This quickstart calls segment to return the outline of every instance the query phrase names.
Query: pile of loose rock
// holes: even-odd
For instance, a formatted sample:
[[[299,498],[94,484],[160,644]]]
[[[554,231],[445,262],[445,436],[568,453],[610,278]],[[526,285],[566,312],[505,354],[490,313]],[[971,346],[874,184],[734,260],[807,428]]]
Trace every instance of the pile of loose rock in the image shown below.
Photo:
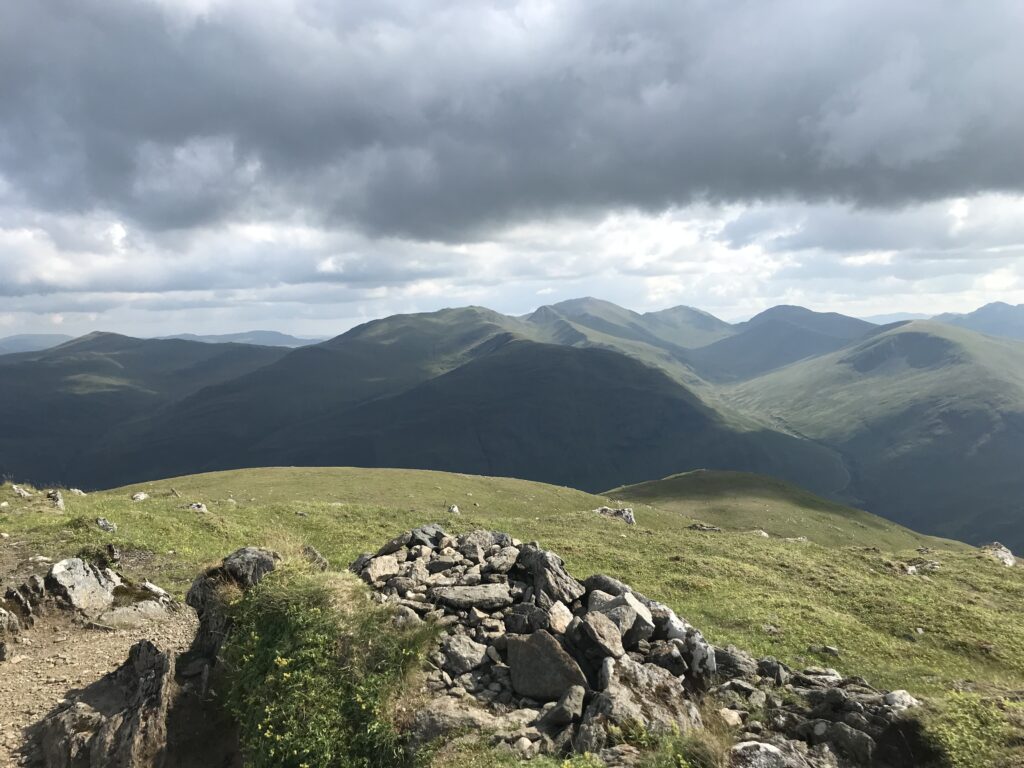
[[[570,575],[557,555],[499,532],[477,531],[454,537],[432,524],[399,535],[374,554],[363,554],[350,568],[372,586],[378,600],[395,605],[399,622],[435,621],[444,628],[426,674],[425,687],[432,705],[420,708],[410,729],[413,745],[465,730],[484,731],[524,757],[590,752],[610,766],[631,765],[638,753],[621,738],[638,727],[650,733],[686,732],[702,726],[701,710],[714,710],[735,729],[738,741],[729,758],[736,768],[811,768],[886,765],[878,745],[907,740],[889,738],[905,724],[901,712],[918,704],[906,691],[881,692],[859,678],[846,678],[833,669],[813,667],[797,671],[772,658],[756,659],[733,647],[717,648],[667,606],[645,597],[616,579],[598,574],[581,582]]]

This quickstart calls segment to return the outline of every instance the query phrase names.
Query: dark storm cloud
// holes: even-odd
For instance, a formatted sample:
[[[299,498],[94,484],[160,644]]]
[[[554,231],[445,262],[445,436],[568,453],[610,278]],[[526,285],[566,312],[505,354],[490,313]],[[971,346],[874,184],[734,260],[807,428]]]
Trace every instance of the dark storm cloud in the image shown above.
[[[985,191],[1024,192],[1024,92],[1017,82],[1024,67],[1024,4],[1011,0],[972,4],[950,0],[815,2],[489,2],[213,2],[205,14],[189,15],[171,3],[88,0],[9,0],[0,5],[0,175],[19,202],[58,213],[107,209],[153,232],[300,212],[317,226],[355,227],[371,234],[450,240],[485,237],[501,226],[549,215],[576,215],[625,207],[654,211],[700,199],[721,202],[836,200],[860,206],[893,206]]]

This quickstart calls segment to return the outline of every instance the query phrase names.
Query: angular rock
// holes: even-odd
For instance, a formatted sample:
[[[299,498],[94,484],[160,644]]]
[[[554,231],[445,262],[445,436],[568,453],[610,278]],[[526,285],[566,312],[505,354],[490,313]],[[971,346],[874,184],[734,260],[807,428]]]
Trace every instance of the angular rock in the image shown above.
[[[557,703],[542,719],[542,724],[557,727],[567,725],[580,718],[582,714],[586,691],[583,686],[576,685],[570,687],[562,696]]]
[[[483,611],[493,611],[512,605],[513,599],[507,584],[484,584],[475,586],[446,586],[431,588],[428,593],[430,599],[443,605],[460,610],[468,610],[475,607]]]
[[[744,716],[740,711],[728,708],[722,708],[718,710],[719,716],[726,725],[732,728],[739,728],[743,726],[744,722]]]
[[[548,611],[548,627],[554,634],[561,634],[565,633],[573,619],[573,615],[569,609],[560,601],[556,601]]]
[[[779,748],[773,745],[761,742],[751,741],[739,742],[731,748],[729,754],[729,768],[791,768],[791,764],[787,761],[785,756]]]
[[[56,510],[64,511],[65,505],[61,491],[55,489],[53,490],[47,491],[46,496],[47,499]]]
[[[556,601],[560,601],[568,605],[583,595],[586,590],[584,586],[565,571],[563,560],[556,555],[531,544],[520,548],[519,564],[533,577],[535,599],[539,607],[547,609]]]
[[[47,575],[45,582],[48,591],[74,608],[80,610],[88,616],[95,617],[114,604],[114,589],[122,584],[121,578],[110,569],[101,569],[78,558],[70,558],[54,564]]]
[[[483,568],[483,572],[490,573],[504,574],[509,572],[516,564],[520,555],[520,550],[512,546],[505,546],[500,549],[498,553],[489,558]]]
[[[633,617],[628,627],[619,626],[623,633],[623,645],[628,649],[635,648],[640,641],[648,640],[654,635],[655,625],[651,611],[630,592],[624,592],[600,609],[610,616],[615,611],[621,608],[629,609]]]
[[[616,596],[599,589],[593,589],[587,596],[587,611],[601,611],[607,606],[614,601]]]
[[[102,530],[106,532],[113,533],[117,532],[117,525],[111,522],[104,517],[96,518],[96,525]]]
[[[584,583],[587,592],[600,591],[614,597],[618,596],[626,592],[632,591],[629,586],[614,578],[603,574],[596,574],[587,578]]]
[[[486,658],[487,646],[477,643],[463,635],[449,635],[442,644],[442,652],[445,659],[444,670],[454,677],[467,673],[480,666]]]
[[[372,584],[383,581],[392,576],[398,575],[399,571],[399,564],[397,558],[393,555],[383,555],[371,559],[362,570],[361,576],[367,582]]]
[[[573,639],[587,658],[598,660],[606,657],[619,658],[625,654],[619,629],[611,619],[602,613],[592,612],[586,614],[577,629],[577,634]]]
[[[29,752],[44,764],[53,768],[77,768],[81,766],[104,766],[110,768],[161,768],[167,745],[166,723],[172,679],[170,657],[146,639],[131,648],[127,661],[117,670],[72,696],[29,730]]]
[[[508,664],[510,668],[512,685],[517,694],[539,701],[556,701],[573,686],[587,686],[586,679],[578,664],[562,647],[558,640],[546,631],[542,630],[527,636],[508,636],[507,641]]]
[[[410,547],[418,545],[426,546],[432,549],[436,549],[446,534],[440,526],[430,524],[415,529],[409,532],[410,538],[408,545]]]
[[[729,679],[738,678],[750,678],[758,675],[758,663],[751,655],[731,645],[725,648],[715,647],[715,660],[719,676]]]
[[[680,681],[666,670],[655,665],[638,663],[627,655],[614,662],[607,686],[589,705],[584,716],[584,722],[600,716],[615,725],[639,724],[654,733],[686,732],[691,729],[702,725],[699,711],[687,695]]]
[[[142,492],[135,492],[131,497],[132,502],[141,502],[149,499],[149,494]]]

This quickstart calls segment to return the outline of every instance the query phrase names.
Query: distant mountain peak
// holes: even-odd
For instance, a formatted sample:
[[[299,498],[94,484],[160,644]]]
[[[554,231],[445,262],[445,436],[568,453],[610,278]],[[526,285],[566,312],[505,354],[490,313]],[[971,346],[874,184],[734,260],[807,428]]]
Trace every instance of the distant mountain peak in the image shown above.
[[[1017,339],[1024,339],[1024,304],[1014,305],[1000,301],[989,303],[967,314],[947,313],[936,316],[935,321],[957,326],[988,335]]]

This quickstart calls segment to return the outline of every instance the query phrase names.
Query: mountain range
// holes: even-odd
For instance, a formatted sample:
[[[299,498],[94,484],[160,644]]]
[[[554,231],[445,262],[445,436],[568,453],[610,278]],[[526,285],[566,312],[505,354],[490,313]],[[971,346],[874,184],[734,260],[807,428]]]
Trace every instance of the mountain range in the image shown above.
[[[946,321],[910,321],[881,326],[851,317],[785,305],[735,325],[688,307],[640,314],[597,299],[577,299],[513,318],[478,306],[390,317],[361,325],[329,341],[294,348],[178,339],[138,339],[99,332],[44,350],[0,355],[0,473],[19,479],[97,488],[162,476],[253,466],[391,466],[522,477],[595,491],[701,468],[757,472],[792,482],[839,502],[853,504],[921,531],[977,542],[994,538],[1024,548],[1024,480],[1018,466],[1024,453],[1024,342],[982,334]]]

